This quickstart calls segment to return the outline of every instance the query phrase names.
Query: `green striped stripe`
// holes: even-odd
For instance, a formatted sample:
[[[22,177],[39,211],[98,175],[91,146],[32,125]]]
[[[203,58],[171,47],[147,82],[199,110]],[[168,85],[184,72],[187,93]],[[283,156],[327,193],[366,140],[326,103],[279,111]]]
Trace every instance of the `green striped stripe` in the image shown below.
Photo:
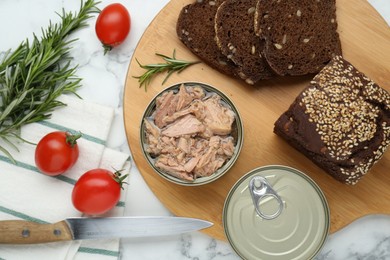
[[[20,212],[0,206],[0,211],[7,214],[17,217],[24,220],[31,221],[43,224],[47,224],[50,222],[43,221],[43,220],[32,217],[21,212]]]
[[[43,220],[35,218],[21,212],[17,211],[4,207],[0,205],[0,212],[2,212],[19,218],[22,219],[35,222],[44,224],[48,223],[50,223]],[[115,206],[119,207],[123,207],[125,206],[125,202],[121,202],[121,201]]]
[[[22,168],[36,172],[40,174],[42,174],[37,167],[31,165],[20,161],[15,161],[15,165]],[[52,176],[52,177],[70,184],[73,185],[76,183],[76,180],[75,180],[64,175],[58,175],[56,176]],[[1,155],[0,156],[0,161],[3,161],[8,163],[13,164],[13,163],[8,157]],[[125,207],[125,203],[124,201],[120,201],[115,205],[118,207]]]
[[[6,162],[10,164],[13,164],[19,167],[27,169],[33,171],[39,172],[38,168],[29,164],[20,161],[16,161],[16,159],[14,164],[14,162],[10,160],[10,158],[6,156],[0,155],[0,160]]]
[[[20,161],[15,161],[15,163],[12,162],[8,157],[1,155],[0,156],[0,161],[3,161],[8,163],[13,164],[19,167],[36,172],[42,174],[37,167]],[[57,175],[59,176],[54,176],[52,177],[73,185],[76,183],[76,180],[75,180],[64,175]]]
[[[59,180],[63,181],[72,185],[74,185],[76,182],[77,181],[64,175],[56,175],[58,176],[53,176],[53,178],[55,178]]]
[[[63,131],[73,133],[79,132],[79,131],[53,123],[52,123],[48,121],[40,121],[36,123],[38,123],[42,125],[56,129],[60,131]],[[94,142],[98,144],[105,145],[106,143],[106,141],[102,139],[96,137],[83,133],[82,134],[82,138],[92,142]]]
[[[110,256],[119,257],[119,253],[120,252],[116,251],[101,249],[85,247],[79,247],[78,252],[92,254],[96,254]]]

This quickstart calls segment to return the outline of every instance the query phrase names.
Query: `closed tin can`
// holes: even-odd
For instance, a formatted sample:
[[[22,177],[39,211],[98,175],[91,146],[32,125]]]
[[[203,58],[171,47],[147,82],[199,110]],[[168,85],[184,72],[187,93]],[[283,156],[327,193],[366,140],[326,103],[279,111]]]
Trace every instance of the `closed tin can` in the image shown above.
[[[330,217],[329,206],[323,193],[315,182],[301,171],[286,166],[272,165],[254,169],[240,178],[230,191],[226,199],[223,211],[223,223],[226,237],[234,250],[242,259],[264,259],[269,260],[276,259],[280,260],[285,259],[313,259],[322,248],[328,236],[330,224]]]

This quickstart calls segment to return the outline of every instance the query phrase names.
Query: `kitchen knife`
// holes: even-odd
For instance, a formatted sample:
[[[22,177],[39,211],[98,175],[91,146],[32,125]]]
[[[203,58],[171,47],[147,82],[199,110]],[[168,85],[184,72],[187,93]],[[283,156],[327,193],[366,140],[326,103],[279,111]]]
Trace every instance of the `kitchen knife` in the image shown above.
[[[194,231],[210,227],[213,223],[195,218],[175,217],[163,217],[123,217],[101,218],[69,218],[53,224],[44,224],[21,220],[10,220],[0,221],[0,244],[32,244],[52,242],[91,239],[100,239],[126,237],[143,237],[166,236]]]

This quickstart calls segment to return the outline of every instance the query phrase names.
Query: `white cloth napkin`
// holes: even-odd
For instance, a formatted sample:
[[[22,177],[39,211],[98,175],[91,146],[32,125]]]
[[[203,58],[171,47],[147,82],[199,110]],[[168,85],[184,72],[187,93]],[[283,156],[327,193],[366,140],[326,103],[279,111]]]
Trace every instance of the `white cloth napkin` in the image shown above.
[[[75,97],[63,95],[58,99],[68,105],[55,110],[49,120],[27,125],[22,128],[21,137],[36,144],[47,133],[59,130],[74,132],[81,132],[83,136],[78,141],[80,155],[75,165],[64,174],[54,177],[44,175],[36,168],[34,158],[36,145],[20,142],[18,146],[20,151],[18,152],[4,142],[0,144],[8,148],[16,161],[16,165],[11,162],[5,155],[0,153],[0,220],[22,219],[42,223],[54,223],[69,217],[77,217],[83,215],[72,206],[71,195],[74,184],[83,173],[94,168],[104,168],[109,170],[118,169],[124,169],[123,174],[129,173],[130,167],[129,155],[105,147],[106,142],[114,115],[114,109],[100,105],[87,102]],[[7,259],[117,259],[119,255],[119,239],[112,240],[59,242],[35,245],[0,245],[0,260]],[[122,216],[124,211],[127,185],[123,185],[126,190],[122,190],[121,199],[115,208],[105,215],[109,216]]]

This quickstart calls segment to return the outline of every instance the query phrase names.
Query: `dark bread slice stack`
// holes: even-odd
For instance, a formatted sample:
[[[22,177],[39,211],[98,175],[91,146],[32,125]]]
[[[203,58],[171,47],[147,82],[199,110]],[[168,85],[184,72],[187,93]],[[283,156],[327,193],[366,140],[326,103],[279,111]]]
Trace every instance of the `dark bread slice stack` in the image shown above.
[[[253,84],[261,80],[270,78],[274,76],[297,75],[304,75],[312,73],[317,73],[336,55],[342,55],[341,45],[337,29],[335,0],[196,0],[195,2],[184,7],[181,11],[177,22],[176,31],[179,38],[192,52],[210,66],[227,75],[244,79],[249,84]]]
[[[254,34],[254,17],[257,0],[225,0],[219,7],[215,16],[215,31],[217,44],[222,53],[234,62],[238,67],[238,76],[245,80],[249,84],[253,84],[263,79],[268,79],[274,76],[274,74],[268,66],[262,56],[262,52],[264,45],[264,41]]]
[[[176,27],[176,31],[179,38],[192,52],[210,66],[224,74],[233,76],[237,75],[237,68],[235,64],[224,55],[222,54],[215,41],[215,32],[214,25],[215,15],[219,6],[224,1],[218,0],[197,0],[197,1],[184,7],[181,11],[179,15]]]
[[[265,46],[263,52],[265,58],[272,69],[279,75],[302,75],[319,72],[331,59],[334,55],[341,55],[341,46],[337,29],[335,0],[258,0],[256,8],[255,21],[255,30],[257,35],[265,40]]]
[[[283,138],[291,145],[301,152],[336,179],[344,183],[353,185],[357,183],[382,156],[390,144],[390,94],[360,72],[352,65],[340,56],[336,56],[333,60],[316,75],[307,87],[298,96],[289,108],[275,123],[274,132]]]

